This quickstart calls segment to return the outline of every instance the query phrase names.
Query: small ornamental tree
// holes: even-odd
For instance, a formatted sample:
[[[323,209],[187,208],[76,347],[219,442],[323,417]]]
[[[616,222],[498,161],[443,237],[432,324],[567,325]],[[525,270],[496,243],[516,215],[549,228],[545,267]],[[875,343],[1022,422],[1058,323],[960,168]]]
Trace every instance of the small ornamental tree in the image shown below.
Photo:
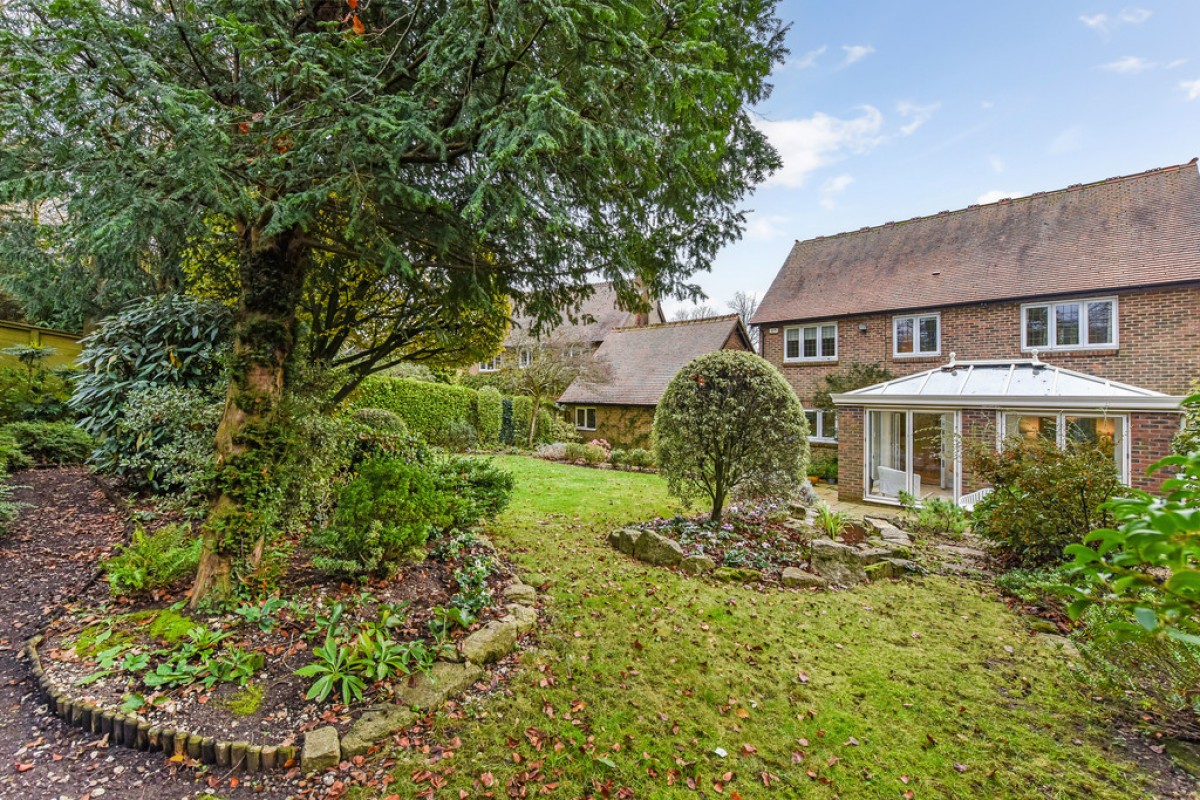
[[[672,380],[658,406],[654,422],[655,454],[662,474],[667,478],[669,491],[686,503],[699,496],[711,500],[711,521],[720,521],[726,499],[734,492],[767,496],[789,494],[797,488],[807,466],[809,450],[807,425],[801,405],[794,391],[775,367],[755,354],[739,351],[719,351],[698,357],[683,368]]]

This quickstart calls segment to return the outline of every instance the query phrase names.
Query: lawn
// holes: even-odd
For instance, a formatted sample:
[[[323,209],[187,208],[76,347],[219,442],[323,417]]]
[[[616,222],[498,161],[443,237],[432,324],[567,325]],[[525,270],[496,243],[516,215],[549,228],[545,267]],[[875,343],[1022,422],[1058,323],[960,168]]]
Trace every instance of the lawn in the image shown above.
[[[932,577],[829,593],[801,593],[715,585],[635,562],[607,548],[602,536],[615,525],[670,512],[671,505],[658,476],[593,470],[522,458],[503,458],[519,485],[512,506],[493,527],[492,537],[526,575],[536,573],[548,580],[547,626],[503,691],[468,708],[465,720],[439,716],[436,735],[463,741],[455,756],[435,763],[403,760],[390,790],[408,798],[431,784],[413,784],[414,770],[428,769],[446,781],[437,797],[516,796],[522,784],[530,797],[550,785],[550,796],[724,797],[903,798],[1128,798],[1146,793],[1133,768],[1107,752],[1103,709],[1083,694],[1059,657],[1038,641],[984,584]]]

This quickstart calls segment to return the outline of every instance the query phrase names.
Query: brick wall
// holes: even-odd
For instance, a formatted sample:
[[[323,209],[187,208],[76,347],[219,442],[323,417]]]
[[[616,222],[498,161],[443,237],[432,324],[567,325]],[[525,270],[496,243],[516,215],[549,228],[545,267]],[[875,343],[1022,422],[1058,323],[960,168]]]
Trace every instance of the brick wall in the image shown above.
[[[863,439],[864,433],[863,410],[861,406],[848,407],[839,407],[838,414],[839,435],[838,458],[838,498],[844,501],[860,502],[864,494],[863,478],[864,468],[864,454]]]
[[[896,359],[892,354],[892,314],[875,314],[838,319],[838,361],[807,364],[783,364],[783,324],[762,326],[763,356],[780,368],[807,408],[827,375],[855,362],[880,364],[898,376],[919,372],[946,362],[953,351],[958,360],[1029,358],[1020,348],[1020,302],[1003,302],[941,309],[941,356]],[[1082,372],[1171,394],[1186,394],[1190,381],[1200,376],[1200,286],[1173,289],[1118,292],[1118,349],[1097,351],[1043,352],[1039,356],[1043,361]]]
[[[1155,463],[1170,453],[1171,441],[1181,428],[1182,418],[1180,414],[1166,413],[1131,413],[1130,418],[1130,482],[1133,487],[1153,492],[1157,491],[1169,474],[1162,470],[1147,476],[1147,470]]]
[[[652,433],[655,408],[643,406],[579,406],[596,408],[596,431],[577,430],[583,442],[593,439],[604,439],[615,448],[628,449],[639,448],[648,449],[652,448]],[[574,426],[576,405],[567,405],[567,420]]]

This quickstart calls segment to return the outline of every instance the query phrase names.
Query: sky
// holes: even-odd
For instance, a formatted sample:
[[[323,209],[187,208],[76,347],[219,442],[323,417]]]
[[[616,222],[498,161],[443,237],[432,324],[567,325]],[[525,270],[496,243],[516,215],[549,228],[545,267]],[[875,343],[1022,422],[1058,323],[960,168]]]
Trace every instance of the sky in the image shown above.
[[[778,14],[789,25],[787,62],[774,70],[772,97],[754,109],[756,120],[781,155],[784,166],[750,196],[745,236],[719,253],[711,272],[693,276],[709,297],[707,304],[721,311],[736,291],[764,294],[795,241],[920,216],[1189,161],[1200,152],[1200,0],[1177,0],[1128,4],[1066,0],[1010,0],[1000,3],[876,0],[782,0]],[[682,306],[676,300],[663,302],[669,316]]]

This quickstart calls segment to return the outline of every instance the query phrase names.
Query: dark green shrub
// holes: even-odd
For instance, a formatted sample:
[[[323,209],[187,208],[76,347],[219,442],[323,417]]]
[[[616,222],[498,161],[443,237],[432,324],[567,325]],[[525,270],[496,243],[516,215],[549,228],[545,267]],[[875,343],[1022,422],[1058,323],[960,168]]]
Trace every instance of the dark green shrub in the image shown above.
[[[1079,443],[1060,449],[1052,441],[1011,438],[999,450],[983,445],[968,450],[967,459],[969,470],[994,490],[974,507],[972,527],[974,532],[992,542],[1001,558],[1010,565],[1028,568],[1058,564],[1065,560],[1064,550],[1068,545],[1081,543],[1091,531],[1111,524],[1112,516],[1105,503],[1121,489],[1111,450]]]
[[[6,474],[12,471],[32,466],[33,461],[21,448],[15,436],[0,426],[0,473]]]
[[[961,538],[970,527],[971,521],[971,514],[951,500],[934,497],[924,498],[918,507],[916,499],[907,492],[901,491],[899,497],[901,504],[905,510],[903,523],[905,528],[913,533],[929,535],[945,535],[952,538]]]
[[[474,424],[477,392],[467,387],[405,378],[395,378],[384,376],[372,376],[363,382],[357,391],[354,402],[354,408],[381,408],[397,414],[413,432],[432,442],[445,433],[450,421]]]
[[[148,534],[140,525],[134,532],[130,544],[103,564],[113,595],[135,594],[155,589],[168,588],[176,582],[194,574],[198,564],[202,541],[187,524],[170,524]]]
[[[201,493],[204,479],[213,463],[215,434],[223,411],[223,400],[214,389],[205,390],[166,385],[145,387],[130,393],[114,429],[113,440],[127,443],[127,448],[117,453],[114,471],[123,476],[135,486],[159,492],[179,492],[189,498]]]
[[[576,442],[565,443],[564,452],[565,459],[569,461],[584,461],[586,452],[587,445]]]
[[[477,396],[477,408],[478,430],[480,443],[486,446],[495,445],[500,441],[501,431],[503,420],[503,399],[501,393],[496,387],[489,385],[479,389]]]
[[[191,389],[206,394],[221,394],[224,384],[223,356],[228,350],[231,334],[231,313],[222,304],[171,295],[136,302],[101,323],[96,331],[83,340],[84,349],[79,359],[82,369],[70,403],[81,416],[80,425],[97,440],[92,459],[100,470],[118,473],[138,486],[146,486],[146,465],[143,461],[127,469],[122,466],[122,456],[137,452],[145,430],[140,424],[122,424],[128,403],[134,395],[159,386]],[[159,435],[154,448],[168,447],[165,435]]]
[[[1064,604],[1065,590],[1069,569],[1063,566],[1029,569],[1012,569],[996,577],[996,586],[1000,591],[1030,605],[1036,605],[1045,608],[1062,608]]]
[[[406,433],[408,429],[407,425],[399,415],[386,409],[365,407],[356,409],[348,416],[351,421],[371,430],[389,433]]]
[[[437,488],[446,495],[450,517],[447,528],[467,529],[485,520],[494,518],[508,506],[515,484],[512,475],[496,466],[490,459],[475,458],[460,456],[448,456],[439,460],[430,470]]]
[[[23,368],[0,367],[0,422],[25,421],[59,421],[72,417],[69,401],[72,393],[72,382],[76,374],[74,370],[37,368],[31,371]]]
[[[490,556],[471,556],[464,560],[463,565],[453,573],[460,589],[451,600],[452,607],[459,608],[475,617],[481,610],[491,604],[494,595],[488,585],[488,580],[494,568],[494,562]]]
[[[527,442],[533,409],[533,399],[527,396],[514,396],[512,400],[513,430],[513,443],[524,447]]]
[[[514,428],[513,401],[511,397],[504,397],[502,401],[502,419],[500,435],[500,442],[505,445],[512,445],[514,440]]]
[[[479,442],[475,427],[465,420],[449,419],[429,438],[430,443],[454,452],[463,452],[475,448]]]
[[[804,474],[809,452],[807,422],[795,392],[777,368],[755,354],[738,351],[720,351],[700,356],[685,366],[671,381],[657,408],[654,421],[655,459],[667,479],[669,491],[685,503],[700,496],[708,500],[712,521],[720,521],[726,499],[736,490],[741,496],[789,496],[795,492]]]
[[[16,422],[4,426],[2,430],[14,439],[21,452],[35,463],[63,465],[86,463],[92,451],[93,440],[86,432],[72,423],[64,422]]]
[[[360,465],[357,476],[337,491],[335,507],[329,525],[308,536],[308,543],[314,551],[313,564],[323,571],[344,576],[382,575],[391,572],[402,562],[421,559],[431,529],[445,529],[452,520],[450,504],[427,470],[399,459],[376,458]]]
[[[627,454],[625,450],[620,448],[613,448],[609,454],[609,462],[616,468],[621,468],[627,465]]]

